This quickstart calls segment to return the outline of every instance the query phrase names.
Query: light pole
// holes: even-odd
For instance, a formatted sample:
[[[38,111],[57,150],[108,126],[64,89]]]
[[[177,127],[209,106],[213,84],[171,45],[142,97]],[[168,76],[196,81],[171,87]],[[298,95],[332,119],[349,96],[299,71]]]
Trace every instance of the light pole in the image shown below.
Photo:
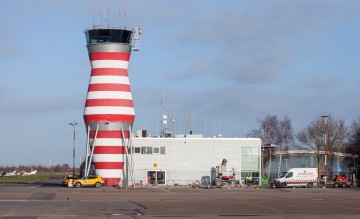
[[[326,188],[327,180],[327,127],[328,129],[327,124],[328,116],[327,114],[323,114],[322,116],[324,127],[324,154],[325,152],[324,157],[324,179],[325,177],[324,185]]]
[[[71,123],[68,124],[72,126],[73,126],[73,175],[75,175],[75,142],[76,138],[75,140],[76,132],[76,128],[75,128],[78,123],[76,123],[75,121]]]

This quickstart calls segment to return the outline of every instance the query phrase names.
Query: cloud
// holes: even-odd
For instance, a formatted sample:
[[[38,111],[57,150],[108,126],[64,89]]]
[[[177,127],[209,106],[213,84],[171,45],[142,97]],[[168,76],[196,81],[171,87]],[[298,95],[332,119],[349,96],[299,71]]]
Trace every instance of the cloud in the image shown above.
[[[159,31],[161,35],[154,35],[163,41],[162,47],[171,48],[168,52],[177,67],[172,75],[165,73],[167,80],[181,79],[185,80],[196,77],[202,78],[211,76],[217,77],[221,80],[231,80],[239,84],[254,83],[271,83],[286,80],[293,65],[294,54],[304,46],[319,43],[322,37],[326,35],[329,28],[343,25],[344,21],[349,22],[356,15],[351,6],[360,7],[355,1],[345,5],[337,2],[333,2],[324,6],[323,1],[310,1],[296,2],[280,1],[266,4],[262,1],[246,1],[226,3],[221,5],[214,1],[203,3],[185,1],[174,5],[171,10],[162,10],[162,8],[156,7],[149,11],[141,10],[148,18],[144,23],[154,28],[151,32]],[[188,13],[184,16],[185,10],[189,8]]]

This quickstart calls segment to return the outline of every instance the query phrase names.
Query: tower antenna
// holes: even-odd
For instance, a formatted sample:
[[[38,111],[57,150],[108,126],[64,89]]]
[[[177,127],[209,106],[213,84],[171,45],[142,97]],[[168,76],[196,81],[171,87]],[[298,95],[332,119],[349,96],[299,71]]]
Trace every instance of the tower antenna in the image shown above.
[[[121,0],[119,2],[119,24],[121,27],[121,20],[122,22],[121,13]]]
[[[95,0],[93,0],[93,29],[95,26]]]
[[[124,0],[124,27],[126,27],[126,19],[125,21],[126,17],[126,0]]]
[[[110,0],[108,0],[108,27],[110,27]]]
[[[173,105],[173,109],[171,115],[172,130],[170,131],[173,133],[171,133],[173,137],[175,134],[175,128],[174,130],[175,122],[175,98],[174,96]]]
[[[103,16],[102,11],[102,1],[100,1],[100,9],[101,23],[101,27],[103,24],[103,17],[102,14]]]

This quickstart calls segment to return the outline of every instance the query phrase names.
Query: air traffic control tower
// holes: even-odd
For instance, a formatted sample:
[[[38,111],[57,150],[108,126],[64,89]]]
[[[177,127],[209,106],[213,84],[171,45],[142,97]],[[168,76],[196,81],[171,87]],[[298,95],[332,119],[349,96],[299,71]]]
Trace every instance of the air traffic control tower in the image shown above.
[[[128,75],[128,67],[131,51],[139,49],[138,44],[138,36],[141,35],[141,29],[137,28],[130,30],[123,28],[93,28],[85,31],[88,52],[91,65],[91,72],[84,112],[84,119],[88,138],[87,142],[85,168],[85,176],[89,175],[90,168],[95,168],[96,175],[103,176],[106,185],[115,185],[120,182],[126,184],[130,178],[131,170],[131,160],[127,152],[131,150],[131,144],[132,128],[134,123],[135,113]]]

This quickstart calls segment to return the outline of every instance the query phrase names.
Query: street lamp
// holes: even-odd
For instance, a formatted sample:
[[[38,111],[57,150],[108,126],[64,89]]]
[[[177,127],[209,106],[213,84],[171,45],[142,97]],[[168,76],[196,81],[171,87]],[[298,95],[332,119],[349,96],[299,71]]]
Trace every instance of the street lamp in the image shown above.
[[[324,157],[324,170],[325,186],[326,188],[327,178],[327,127],[328,129],[327,124],[328,116],[327,114],[323,114],[322,116],[324,127],[324,154],[325,152]]]
[[[74,121],[73,123],[69,123],[69,125],[73,126],[73,175],[75,175],[75,143],[76,129],[75,130],[76,125],[77,125],[79,124]]]

